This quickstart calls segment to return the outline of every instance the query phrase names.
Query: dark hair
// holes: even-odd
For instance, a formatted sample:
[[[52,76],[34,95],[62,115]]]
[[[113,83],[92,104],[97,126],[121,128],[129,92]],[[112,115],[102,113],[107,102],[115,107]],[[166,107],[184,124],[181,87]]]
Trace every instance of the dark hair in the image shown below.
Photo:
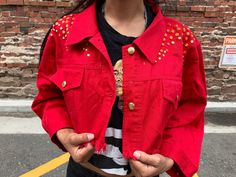
[[[76,6],[71,10],[62,16],[62,17],[66,15],[72,14],[76,14],[82,12],[84,10],[96,1],[100,2],[101,3],[105,1],[106,0],[78,0]],[[46,43],[48,37],[52,28],[52,25],[49,30],[46,34],[41,46],[40,50],[40,54],[39,63],[40,63],[43,53]],[[154,4],[159,4],[159,0],[146,0],[149,2],[147,3]]]

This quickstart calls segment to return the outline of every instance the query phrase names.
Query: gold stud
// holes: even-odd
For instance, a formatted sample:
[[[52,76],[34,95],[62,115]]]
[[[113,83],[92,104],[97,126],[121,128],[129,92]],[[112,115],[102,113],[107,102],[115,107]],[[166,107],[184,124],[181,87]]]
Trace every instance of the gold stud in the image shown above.
[[[179,40],[181,40],[183,38],[179,36],[178,39]]]
[[[187,43],[186,42],[185,47],[188,47],[190,45]]]
[[[174,45],[176,43],[173,41],[171,41],[171,44]]]
[[[170,36],[171,41],[173,38],[173,36]]]
[[[63,81],[61,85],[63,88],[66,87],[67,83],[66,81]]]
[[[179,36],[179,33],[176,33],[175,36]]]
[[[164,42],[163,44],[162,42],[162,46],[165,46]]]

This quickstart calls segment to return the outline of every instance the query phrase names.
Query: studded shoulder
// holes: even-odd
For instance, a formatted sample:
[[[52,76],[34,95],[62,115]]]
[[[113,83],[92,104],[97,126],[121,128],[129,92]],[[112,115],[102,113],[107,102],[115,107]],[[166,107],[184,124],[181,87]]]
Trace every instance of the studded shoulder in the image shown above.
[[[184,25],[177,21],[170,19],[167,20],[167,25],[166,30],[163,37],[160,51],[158,53],[158,60],[162,60],[167,54],[171,47],[171,46],[178,45],[182,45],[183,47],[183,57],[190,46],[195,44],[196,38],[190,28],[185,25]]]
[[[50,36],[57,35],[60,39],[65,40],[66,40],[69,33],[70,33],[70,29],[72,26],[74,22],[74,15],[72,14],[68,15],[67,15],[58,20],[53,26],[50,33]]]

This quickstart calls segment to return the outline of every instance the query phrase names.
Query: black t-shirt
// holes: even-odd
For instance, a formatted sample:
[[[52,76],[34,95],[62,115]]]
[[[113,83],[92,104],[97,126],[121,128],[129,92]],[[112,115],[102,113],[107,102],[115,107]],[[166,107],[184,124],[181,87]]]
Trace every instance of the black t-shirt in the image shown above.
[[[130,172],[130,167],[127,160],[124,159],[122,153],[122,124],[123,120],[122,105],[122,95],[117,95],[115,103],[114,103],[110,119],[109,124],[106,131],[105,140],[107,145],[106,152],[99,154],[94,154],[92,158],[90,159],[90,163],[98,167],[104,171],[108,173],[114,174],[125,175]],[[102,5],[97,7],[97,17],[99,29],[102,36],[110,58],[115,72],[118,70],[122,72],[122,46],[132,43],[135,39],[135,37],[130,37],[122,35],[110,26],[104,17],[103,9]],[[146,21],[146,27],[148,27],[152,22],[155,16],[154,13],[149,5],[145,4],[146,9],[145,13]]]

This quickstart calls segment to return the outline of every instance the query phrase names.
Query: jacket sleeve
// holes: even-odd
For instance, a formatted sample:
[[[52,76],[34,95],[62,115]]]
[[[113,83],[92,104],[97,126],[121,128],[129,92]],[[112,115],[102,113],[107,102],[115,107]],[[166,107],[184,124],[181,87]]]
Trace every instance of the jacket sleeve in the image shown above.
[[[167,126],[164,131],[162,144],[161,147],[161,154],[174,160],[175,164],[173,168],[167,172],[170,176],[175,177],[192,177],[198,170],[200,159],[201,150],[202,142],[204,131],[204,111],[206,104],[206,88],[204,68],[202,51],[201,48],[200,43],[196,40],[194,44],[188,48],[184,57],[183,73],[182,78],[183,87],[182,91],[182,95],[179,102],[178,107],[176,111],[170,118],[168,122]]]
[[[58,48],[56,44],[57,39],[54,36],[52,31],[47,40],[41,60],[39,67],[38,72],[37,80],[38,94],[34,100],[32,106],[32,110],[41,118],[43,127],[50,136],[52,141],[58,145],[62,150],[65,150],[57,139],[55,135],[58,130],[68,127],[72,127],[63,98],[61,90],[54,84],[50,81],[50,77],[56,72],[56,60],[58,52]]]

